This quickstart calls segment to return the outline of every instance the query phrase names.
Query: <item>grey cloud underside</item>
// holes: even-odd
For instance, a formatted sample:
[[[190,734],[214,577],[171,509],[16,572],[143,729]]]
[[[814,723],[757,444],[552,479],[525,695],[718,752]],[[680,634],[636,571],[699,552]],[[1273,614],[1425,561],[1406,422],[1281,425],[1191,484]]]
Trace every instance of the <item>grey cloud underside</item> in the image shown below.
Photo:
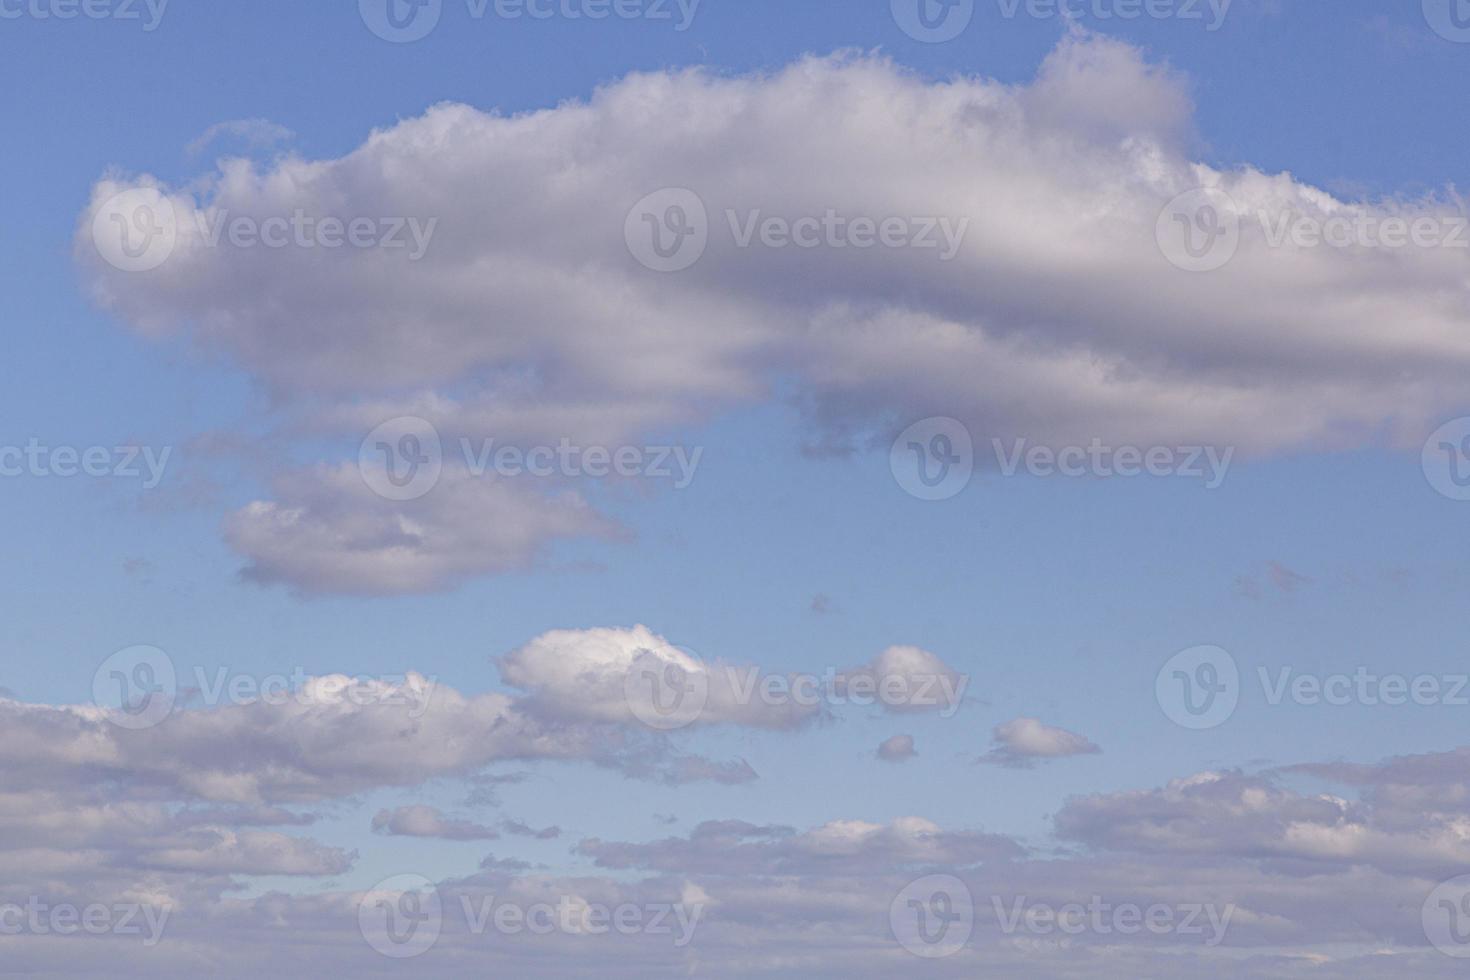
[[[1118,42],[1072,34],[1028,84],[1011,87],[977,77],[928,82],[877,56],[810,58],[768,75],[728,77],[693,71],[633,75],[602,88],[589,100],[509,117],[449,103],[380,131],[340,160],[229,163],[197,193],[170,192],[186,231],[174,256],[156,272],[122,275],[79,248],[99,301],[146,333],[183,330],[261,379],[306,429],[358,436],[392,415],[422,414],[453,438],[494,436],[504,442],[609,444],[692,426],[723,409],[766,401],[777,376],[795,383],[813,448],[833,453],[878,444],[918,417],[947,414],[967,422],[982,445],[991,437],[1055,444],[1232,445],[1246,455],[1307,448],[1414,444],[1466,396],[1467,255],[1457,250],[1272,247],[1251,219],[1233,262],[1213,274],[1187,274],[1164,259],[1154,229],[1165,202],[1202,184],[1227,190],[1248,218],[1261,209],[1318,217],[1458,214],[1454,197],[1374,204],[1339,200],[1288,175],[1196,163],[1187,83]],[[522,538],[451,545],[437,530],[444,506],[369,501],[344,489],[327,468],[282,475],[276,500],[233,515],[228,534],[256,577],[312,591],[390,593],[447,588],[466,578],[524,567],[546,541],[607,531],[587,513],[573,519],[542,483],[517,499],[547,508]],[[288,215],[305,212],[440,219],[427,254],[414,263],[403,249],[235,249],[202,245],[188,215]],[[847,216],[967,219],[955,258],[942,262],[937,249],[741,248],[727,216],[821,217],[829,210]],[[628,209],[661,186],[696,190],[710,214],[710,247],[692,269],[662,276],[636,263],[623,240]],[[422,519],[429,531],[390,555],[358,545],[354,527],[398,528]],[[94,207],[123,187],[148,184],[110,179],[97,184]],[[507,504],[486,497],[464,504],[494,516]],[[295,515],[289,539],[279,532],[283,513]]]

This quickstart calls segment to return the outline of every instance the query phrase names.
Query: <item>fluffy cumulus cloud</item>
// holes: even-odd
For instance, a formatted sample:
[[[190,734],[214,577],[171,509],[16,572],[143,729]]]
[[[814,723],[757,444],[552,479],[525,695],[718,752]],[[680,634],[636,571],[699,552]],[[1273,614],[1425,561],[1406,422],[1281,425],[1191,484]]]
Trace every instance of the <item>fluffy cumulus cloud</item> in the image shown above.
[[[1015,768],[1031,768],[1041,761],[1079,755],[1098,754],[1102,749],[1083,736],[1057,727],[1048,725],[1035,718],[1019,717],[996,727],[993,733],[996,746],[979,760],[983,763]]]
[[[583,836],[569,846],[584,874],[555,873],[512,854],[466,856],[465,875],[436,881],[443,934],[417,965],[451,977],[510,971],[533,975],[850,977],[904,975],[918,963],[892,932],[891,916],[910,909],[911,888],[937,874],[976,923],[967,946],[933,965],[936,976],[1101,976],[1304,977],[1453,976],[1456,962],[1429,947],[1419,914],[1439,880],[1470,871],[1470,799],[1461,750],[1375,763],[1301,766],[1259,774],[1208,771],[1157,787],[1070,798],[1055,816],[1053,841],[1021,841],[973,826],[948,826],[922,816],[839,815],[807,827],[709,819],[683,835],[630,839]],[[480,780],[491,763],[586,760],[658,779],[660,765],[713,773],[723,764],[670,752],[665,735],[650,736],[663,754],[622,741],[636,722],[597,715],[555,678],[577,636],[542,636],[506,659],[527,694],[470,696],[437,688],[423,713],[358,696],[178,712],[150,730],[120,730],[104,709],[0,702],[0,762],[8,777],[0,798],[0,904],[138,904],[167,919],[155,947],[134,936],[0,935],[7,965],[30,976],[79,969],[125,977],[289,975],[327,963],[366,976],[395,976],[402,964],[375,951],[358,915],[379,893],[343,881],[358,853],[305,835],[325,808],[351,808],[367,791]],[[481,822],[421,804],[383,810],[370,820],[386,850],[426,836],[472,845],[508,835],[547,848],[561,833],[511,820]],[[1047,932],[1045,910],[1100,904],[1191,917],[1192,927],[1157,933]],[[549,907],[552,932],[486,930],[501,905]],[[589,930],[594,910],[621,907],[670,925],[620,936]],[[1038,757],[1075,744],[1041,725],[1042,738],[1018,733],[1013,741]],[[264,875],[306,879],[287,893],[241,888]],[[800,739],[803,732],[754,720],[748,726],[773,738]],[[628,637],[610,630],[583,640],[616,651]],[[1298,789],[1303,780],[1338,783],[1344,795]],[[321,679],[313,684],[341,693],[346,679]]]
[[[524,444],[612,444],[697,423],[719,409],[766,399],[777,376],[796,383],[814,447],[835,452],[877,443],[916,418],[943,414],[964,420],[977,439],[1021,437],[1049,444],[1210,444],[1258,454],[1315,445],[1413,444],[1465,395],[1469,313],[1463,256],[1457,249],[1304,246],[1275,238],[1258,214],[1375,221],[1455,214],[1454,199],[1370,203],[1342,200],[1287,175],[1197,162],[1187,82],[1117,41],[1071,34],[1026,85],[972,77],[926,80],[877,55],[811,57],[765,75],[727,76],[694,70],[628,75],[585,100],[512,117],[449,103],[380,131],[338,160],[225,161],[218,172],[184,189],[115,176],[97,183],[77,248],[99,302],[150,336],[183,331],[265,382],[302,429],[355,441],[387,417],[427,417],[446,435]],[[371,506],[330,469],[294,475],[229,520],[229,538],[255,576],[312,591],[422,591],[521,566],[553,539],[605,530],[552,479],[519,492],[438,488],[448,498]],[[117,192],[144,187],[171,206],[179,233],[171,256],[152,272],[123,273],[97,258],[89,230]],[[221,227],[298,213],[433,225],[420,249],[404,230],[404,248],[236,247]],[[1242,230],[1233,261],[1210,273],[1187,272],[1169,261],[1155,234],[1168,202],[1203,185]],[[654,272],[633,257],[643,225],[634,204],[665,187],[692,190],[683,214],[701,223],[702,256],[682,272]],[[477,512],[491,529],[452,543],[442,532],[449,513]],[[767,219],[801,225],[826,247],[781,246]],[[873,247],[853,247],[854,220],[891,228]],[[646,217],[657,226],[672,202],[654,197]]]

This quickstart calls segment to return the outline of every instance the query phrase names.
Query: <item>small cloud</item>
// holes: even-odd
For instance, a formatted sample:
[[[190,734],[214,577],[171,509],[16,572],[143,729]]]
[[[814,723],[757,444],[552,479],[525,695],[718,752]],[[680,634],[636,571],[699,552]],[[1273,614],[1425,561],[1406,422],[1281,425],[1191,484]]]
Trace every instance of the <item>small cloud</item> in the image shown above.
[[[1295,571],[1278,561],[1273,560],[1266,563],[1261,574],[1250,574],[1238,576],[1232,584],[1232,594],[1238,597],[1254,600],[1259,600],[1265,597],[1269,588],[1282,595],[1293,594],[1301,588],[1312,583],[1312,579]]]
[[[228,138],[242,143],[251,148],[265,148],[294,139],[296,134],[288,128],[262,118],[252,118],[227,121],[213,125],[186,147],[186,154],[191,157],[197,156],[218,140]]]
[[[901,762],[916,756],[913,736],[905,734],[899,734],[891,737],[880,744],[876,754],[879,759],[890,762]]]
[[[463,841],[499,839],[500,834],[492,828],[468,821],[448,818],[436,808],[422,805],[399,807],[394,810],[381,810],[372,821],[373,832],[386,835]]]
[[[527,837],[539,840],[551,840],[560,837],[562,830],[556,826],[543,829],[536,829],[523,822],[514,819],[502,821],[501,827],[505,832],[517,836]]]
[[[993,733],[996,745],[991,751],[976,761],[983,763],[1018,769],[1033,768],[1040,761],[1072,756],[1101,753],[1100,747],[1081,735],[1060,728],[1047,725],[1034,718],[1020,717],[996,727]]]

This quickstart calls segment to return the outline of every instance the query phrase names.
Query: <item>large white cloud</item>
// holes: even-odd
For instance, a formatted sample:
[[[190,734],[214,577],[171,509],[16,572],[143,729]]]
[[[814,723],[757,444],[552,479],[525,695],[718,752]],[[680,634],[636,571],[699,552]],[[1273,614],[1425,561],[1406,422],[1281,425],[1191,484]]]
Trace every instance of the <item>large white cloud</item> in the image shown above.
[[[156,271],[124,274],[101,262],[86,239],[93,218],[115,192],[152,182],[111,178],[97,184],[78,245],[98,298],[146,332],[181,330],[235,358],[311,426],[359,437],[388,416],[427,416],[448,435],[494,436],[506,442],[619,441],[699,420],[717,408],[764,398],[775,378],[793,379],[812,425],[811,444],[836,451],[877,439],[926,414],[959,417],[977,436],[1073,444],[1231,444],[1246,452],[1377,443],[1414,444],[1467,394],[1467,252],[1447,248],[1273,247],[1255,213],[1371,218],[1459,214],[1455,199],[1372,204],[1339,200],[1290,176],[1196,162],[1187,83],[1116,41],[1071,34],[1025,86],[972,77],[927,81],[876,55],[810,57],[771,74],[729,77],[695,70],[633,75],[603,87],[589,100],[509,117],[450,103],[381,131],[340,160],[230,163],[192,188],[165,189],[182,229],[173,255]],[[551,504],[518,541],[472,540],[458,556],[428,542],[407,545],[389,574],[378,556],[359,577],[345,572],[343,505],[301,507],[302,487],[278,505],[260,504],[234,518],[231,538],[260,575],[314,590],[422,590],[519,565],[541,539],[591,530]],[[209,245],[196,220],[292,214],[439,221],[419,262],[406,249],[240,248]],[[951,262],[937,249],[740,246],[736,227],[760,217],[946,218],[966,231]],[[1168,262],[1154,235],[1166,203],[1202,184],[1228,193],[1246,219],[1237,255],[1218,272],[1187,273]],[[707,252],[686,271],[661,275],[634,261],[624,237],[630,207],[665,186],[696,191],[709,215]],[[279,524],[296,513],[288,546]],[[419,501],[391,520],[413,521]]]

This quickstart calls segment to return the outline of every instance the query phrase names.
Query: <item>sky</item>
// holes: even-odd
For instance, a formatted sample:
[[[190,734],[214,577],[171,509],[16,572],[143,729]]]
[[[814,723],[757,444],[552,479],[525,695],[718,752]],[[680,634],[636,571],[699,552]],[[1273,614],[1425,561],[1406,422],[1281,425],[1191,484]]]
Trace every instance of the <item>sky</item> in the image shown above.
[[[1453,976],[1470,950],[1470,680],[1460,627],[1470,500],[1470,234],[1464,203],[1470,10],[1462,1],[1302,0],[807,0],[452,0],[204,5],[185,0],[0,0],[0,77],[9,83],[0,260],[11,344],[0,392],[0,480],[7,542],[0,721],[0,975],[305,976],[329,965],[377,975],[837,976]],[[598,932],[587,910],[631,915],[628,929]],[[64,930],[66,910],[97,910],[97,929]]]

